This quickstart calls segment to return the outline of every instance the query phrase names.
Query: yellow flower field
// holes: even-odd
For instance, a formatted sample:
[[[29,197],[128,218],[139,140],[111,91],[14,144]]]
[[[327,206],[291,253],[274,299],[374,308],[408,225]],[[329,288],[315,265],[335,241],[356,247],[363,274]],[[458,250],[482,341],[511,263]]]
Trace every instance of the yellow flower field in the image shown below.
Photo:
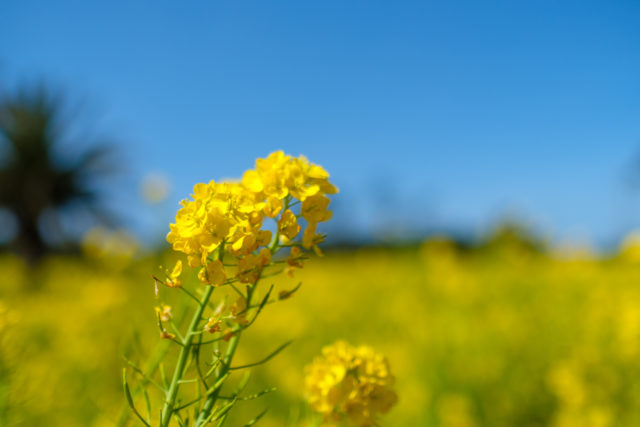
[[[432,240],[416,248],[367,248],[349,252],[331,252],[311,260],[292,277],[276,276],[276,291],[293,289],[300,280],[303,286],[288,299],[265,307],[261,319],[243,336],[236,363],[250,363],[269,354],[277,345],[293,338],[293,344],[264,365],[253,368],[248,393],[277,387],[259,398],[236,403],[227,424],[240,426],[269,406],[260,426],[307,425],[312,418],[304,398],[304,369],[325,346],[342,339],[356,345],[366,344],[388,357],[399,403],[380,419],[383,426],[634,426],[640,424],[640,393],[637,377],[640,373],[640,265],[633,247],[612,259],[535,252],[513,241],[477,249],[460,249],[444,240]],[[49,258],[35,271],[10,255],[0,261],[0,424],[86,426],[138,425],[123,398],[121,373],[128,361],[149,368],[148,355],[172,343],[160,338],[155,321],[154,283],[149,272],[161,272],[159,265],[174,265],[177,258],[173,252],[127,262],[69,257]],[[170,302],[175,319],[183,319],[187,298],[177,293]],[[137,393],[135,372],[128,373],[137,406],[144,409],[144,399]],[[177,349],[170,347],[167,361],[175,360]]]
[[[638,75],[640,71],[640,2],[353,2],[345,1],[223,2],[25,2],[2,2],[0,23],[0,87],[0,427],[640,427],[640,164]]]

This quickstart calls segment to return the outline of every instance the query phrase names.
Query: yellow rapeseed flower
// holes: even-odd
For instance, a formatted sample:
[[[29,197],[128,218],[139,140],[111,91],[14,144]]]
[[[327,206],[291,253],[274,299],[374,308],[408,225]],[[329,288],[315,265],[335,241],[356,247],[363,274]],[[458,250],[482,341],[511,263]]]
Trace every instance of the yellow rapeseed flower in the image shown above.
[[[302,250],[298,247],[293,247],[291,250],[289,255],[286,260],[287,264],[286,273],[289,277],[293,277],[294,272],[295,268],[302,268],[303,266],[304,254]]]
[[[230,306],[229,310],[234,320],[239,324],[243,325],[248,323],[246,316],[246,312],[247,308],[246,299],[242,297],[240,297]]]
[[[271,252],[267,249],[263,247],[257,255],[249,254],[240,259],[238,263],[238,271],[236,276],[241,283],[252,283],[256,282],[263,267],[271,262]]]
[[[175,223],[171,224],[167,239],[175,251],[186,253],[189,266],[194,267],[208,266],[208,261],[212,255],[220,257],[218,249],[223,243],[229,247],[237,258],[251,260],[247,255],[252,254],[269,245],[272,235],[268,230],[263,229],[263,221],[265,217],[277,219],[278,215],[281,234],[288,239],[295,237],[300,231],[296,216],[289,210],[281,212],[294,198],[303,203],[299,211],[307,221],[311,230],[306,233],[307,250],[319,242],[315,230],[318,222],[326,221],[332,216],[328,208],[329,200],[325,195],[337,193],[337,189],[329,182],[329,175],[322,167],[312,164],[303,156],[296,158],[277,151],[262,159],[257,159],[255,169],[246,171],[240,182],[230,183],[200,183],[195,185],[190,199],[181,201],[181,209],[177,212]]]
[[[219,319],[213,318],[209,318],[207,322],[204,327],[204,330],[210,333],[220,332],[221,328],[221,323],[222,323]]]
[[[175,265],[171,273],[169,273],[165,284],[169,287],[176,288],[182,285],[181,281],[179,277],[182,273],[182,261],[178,260]]]
[[[204,283],[215,286],[220,286],[225,282],[226,278],[224,267],[221,261],[217,260],[213,260],[215,261],[208,262],[205,267],[201,268],[201,269],[198,275],[199,280]]]
[[[302,247],[305,249],[313,249],[317,255],[322,255],[322,253],[317,245],[322,242],[324,238],[322,234],[316,233],[317,223],[313,222],[309,223],[303,234],[302,241]]]
[[[264,209],[264,214],[271,218],[275,218],[279,214],[283,207],[283,203],[282,200],[276,197],[268,197],[265,204]]]
[[[302,216],[310,223],[316,223],[329,220],[332,216],[332,212],[327,209],[330,201],[324,194],[317,194],[308,198],[303,201],[301,211]]]
[[[171,306],[162,304],[161,306],[155,308],[156,313],[162,322],[167,322],[172,319],[172,315]]]
[[[293,239],[297,236],[300,231],[300,226],[295,215],[292,211],[289,209],[282,213],[280,220],[278,222],[278,228],[279,232],[289,240]]]
[[[363,427],[377,425],[377,415],[387,413],[397,402],[397,396],[392,389],[394,382],[387,359],[367,346],[354,347],[343,341],[339,341],[322,349],[322,356],[315,358],[313,362],[306,367],[305,389],[308,402],[313,409],[323,415],[326,422],[349,420],[352,424]]]

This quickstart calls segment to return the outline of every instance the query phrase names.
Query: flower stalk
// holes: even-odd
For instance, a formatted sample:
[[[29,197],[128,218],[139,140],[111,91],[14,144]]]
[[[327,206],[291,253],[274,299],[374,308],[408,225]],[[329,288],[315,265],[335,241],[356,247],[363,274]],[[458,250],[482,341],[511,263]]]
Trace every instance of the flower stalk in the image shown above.
[[[204,292],[199,304],[192,318],[180,352],[170,386],[167,392],[164,406],[162,410],[161,427],[168,427],[172,416],[179,387],[179,385],[184,373],[186,363],[193,343],[193,339],[197,330],[205,308],[207,305],[214,289],[213,287],[207,287]]]
[[[316,232],[318,224],[331,218],[328,196],[338,191],[328,180],[329,174],[303,157],[295,158],[276,151],[266,158],[256,160],[256,168],[245,172],[241,182],[197,184],[191,199],[184,200],[167,237],[174,250],[185,254],[188,267],[198,269],[197,276],[203,287],[200,297],[183,287],[183,263],[179,259],[173,268],[165,270],[165,280],[153,276],[157,295],[161,297],[157,284],[164,284],[162,295],[169,289],[180,289],[196,307],[184,334],[172,320],[171,307],[163,303],[155,310],[161,337],[180,346],[170,382],[164,375],[164,365],[160,364],[160,380],[147,379],[145,384],[163,384],[164,397],[159,420],[160,427],[171,427],[173,420],[185,426],[190,418],[196,427],[202,427],[213,421],[223,424],[236,403],[259,397],[268,391],[242,397],[245,383],[234,394],[221,394],[232,371],[249,369],[265,363],[285,348],[289,343],[282,345],[261,361],[232,367],[233,358],[238,348],[242,332],[253,325],[265,306],[291,297],[300,285],[289,291],[281,291],[276,299],[272,298],[273,284],[261,300],[253,302],[261,279],[285,272],[291,277],[296,269],[303,268],[304,252],[320,252],[318,246],[325,236]],[[124,390],[132,411],[141,421],[150,422],[152,411],[148,403],[149,420],[144,420],[134,406],[134,400],[127,385]],[[212,363],[207,367],[202,366],[201,357],[204,351],[212,351]],[[213,297],[215,288],[228,286],[230,290],[215,302]],[[275,223],[274,234],[263,225],[269,220]],[[290,252],[286,259],[275,259],[282,249]],[[263,416],[263,412],[247,422],[252,425]],[[234,303],[227,302],[228,294],[237,295]],[[195,394],[182,390],[190,387],[196,385]],[[193,419],[184,413],[193,409]],[[224,347],[224,355],[220,354],[220,347]]]

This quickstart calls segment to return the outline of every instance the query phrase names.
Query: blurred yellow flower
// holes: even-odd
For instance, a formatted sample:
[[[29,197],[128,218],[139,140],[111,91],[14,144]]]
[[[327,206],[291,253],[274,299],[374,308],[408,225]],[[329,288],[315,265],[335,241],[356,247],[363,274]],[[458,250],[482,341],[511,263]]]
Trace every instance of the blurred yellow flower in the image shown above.
[[[619,249],[619,253],[622,258],[629,261],[636,262],[640,261],[640,230],[634,230],[626,235],[620,245]]]
[[[162,305],[158,307],[155,307],[155,309],[156,313],[162,322],[167,322],[172,319],[172,315],[171,306],[162,304],[164,305]]]
[[[339,341],[322,349],[322,356],[316,357],[312,363],[305,368],[305,390],[308,402],[313,409],[323,415],[326,422],[346,420],[357,426],[370,426],[377,425],[376,419],[381,414],[388,412],[397,402],[397,395],[392,389],[394,382],[387,359],[367,346],[354,347],[343,341]]]
[[[168,274],[168,278],[165,284],[169,287],[176,288],[182,285],[181,281],[179,277],[182,273],[182,261],[178,260],[175,265],[172,271]]]
[[[175,334],[169,332],[165,330],[162,330],[160,335],[162,339],[165,339],[172,340],[175,338]]]
[[[209,318],[204,328],[207,332],[212,333],[219,332],[221,329],[221,321],[218,319],[213,318]]]

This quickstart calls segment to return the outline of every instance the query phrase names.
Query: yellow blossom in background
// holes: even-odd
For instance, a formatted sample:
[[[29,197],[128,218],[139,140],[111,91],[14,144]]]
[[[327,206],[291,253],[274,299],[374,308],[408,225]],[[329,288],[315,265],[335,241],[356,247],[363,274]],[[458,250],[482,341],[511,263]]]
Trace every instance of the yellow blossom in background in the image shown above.
[[[343,341],[338,341],[332,345],[323,348],[321,356],[315,358],[313,362],[305,368],[305,390],[308,402],[313,409],[323,415],[325,421],[340,421],[345,419],[357,426],[370,426],[377,425],[377,417],[389,411],[397,403],[397,395],[392,389],[394,382],[387,359],[367,346],[354,347]]]
[[[622,258],[629,261],[636,262],[640,261],[640,230],[634,230],[626,235],[619,247],[619,252]]]
[[[171,185],[169,179],[164,173],[152,172],[144,176],[140,185],[140,191],[145,201],[155,204],[166,200],[169,194]]]
[[[116,269],[123,267],[131,262],[138,249],[139,245],[137,241],[131,234],[124,230],[110,230],[103,227],[94,227],[85,233],[82,242],[82,248],[84,255],[90,258],[104,261],[104,264]]]
[[[550,251],[523,257],[511,246],[498,253],[494,248],[460,248],[451,240],[442,240],[414,248],[363,248],[352,251],[330,251],[324,258],[306,262],[293,281],[283,274],[268,279],[258,296],[262,298],[271,282],[275,285],[270,300],[289,295],[299,282],[303,283],[290,300],[266,306],[260,318],[241,339],[236,364],[257,362],[281,342],[300,336],[294,345],[254,371],[248,395],[275,386],[279,390],[252,401],[243,401],[224,426],[243,426],[250,417],[267,407],[271,408],[256,426],[309,425],[302,409],[297,424],[285,424],[296,407],[304,380],[303,369],[313,354],[339,331],[353,341],[388,342],[385,352],[391,361],[399,403],[379,420],[382,426],[571,426],[637,427],[640,423],[637,375],[640,369],[640,267],[623,256],[587,259],[558,258]],[[0,256],[0,336],[0,381],[8,392],[5,416],[0,425],[105,426],[136,427],[135,420],[117,423],[125,409],[117,368],[123,365],[122,355],[141,366],[147,354],[141,350],[176,345],[160,338],[153,307],[171,304],[176,325],[184,325],[183,307],[191,299],[179,289],[161,288],[161,299],[154,300],[148,273],[161,261],[174,266],[176,253],[170,252],[134,259],[130,270],[114,270],[100,263],[70,255],[49,258],[34,269],[9,254]],[[232,337],[230,307],[238,296],[229,285],[214,290],[222,297],[211,304],[198,328],[203,341]],[[183,288],[212,288],[197,284],[183,259]],[[204,330],[209,318],[220,319],[220,330],[212,334]],[[135,397],[139,409],[146,415],[144,396]],[[65,384],[64,393],[41,384]],[[282,255],[295,263],[295,247]],[[238,266],[229,266],[232,279]],[[130,371],[130,382],[136,383],[136,375]],[[288,266],[288,261],[268,268]],[[29,287],[35,278],[39,288]],[[303,257],[310,255],[299,247]]]

